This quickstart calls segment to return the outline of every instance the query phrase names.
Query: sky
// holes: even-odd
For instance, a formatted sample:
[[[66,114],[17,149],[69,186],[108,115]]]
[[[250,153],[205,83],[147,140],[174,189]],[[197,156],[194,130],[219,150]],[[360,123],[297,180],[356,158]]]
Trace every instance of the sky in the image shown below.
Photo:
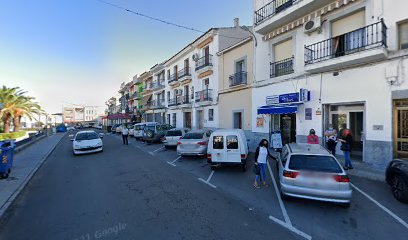
[[[135,74],[141,74],[152,66],[169,58],[202,34],[147,19],[107,5],[95,0],[0,0],[0,86],[19,87],[28,92],[27,94],[34,97],[49,114],[61,112],[63,106],[74,104],[105,107],[105,101],[117,93],[120,83],[130,81]],[[233,18],[238,17],[241,25],[252,25],[252,0],[104,0],[141,13],[205,31],[212,27],[233,27]]]

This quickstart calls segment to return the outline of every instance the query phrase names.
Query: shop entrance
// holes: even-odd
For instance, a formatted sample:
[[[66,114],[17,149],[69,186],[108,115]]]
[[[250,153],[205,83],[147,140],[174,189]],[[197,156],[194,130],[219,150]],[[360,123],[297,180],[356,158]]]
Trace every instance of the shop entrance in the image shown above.
[[[203,129],[204,125],[204,111],[202,110],[198,110],[197,113],[197,123],[198,129]]]
[[[408,99],[401,99],[399,100],[394,100],[393,105],[393,126],[394,132],[393,136],[394,150],[394,158],[403,158],[408,159]]]
[[[191,112],[184,112],[184,127],[187,128],[191,129]]]
[[[282,136],[282,145],[286,144],[296,142],[296,115],[295,113],[292,113],[288,114],[273,114],[269,116],[271,116],[270,127],[270,134],[275,131],[280,131]]]

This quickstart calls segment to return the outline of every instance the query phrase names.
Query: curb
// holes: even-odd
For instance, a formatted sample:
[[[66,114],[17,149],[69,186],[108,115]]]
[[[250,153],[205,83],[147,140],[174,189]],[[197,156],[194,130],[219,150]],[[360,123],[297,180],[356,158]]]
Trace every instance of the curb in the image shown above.
[[[62,140],[65,136],[67,134],[64,134],[64,135],[55,145],[37,164],[34,169],[30,172],[24,180],[1,207],[0,208],[0,218],[1,220],[7,210],[25,187],[34,175],[43,164],[45,161],[52,153]]]
[[[48,136],[45,135],[43,135],[38,138],[36,138],[36,139],[29,142],[18,147],[14,150],[14,153],[17,153],[23,150],[34,143],[38,141],[43,139],[44,138]]]

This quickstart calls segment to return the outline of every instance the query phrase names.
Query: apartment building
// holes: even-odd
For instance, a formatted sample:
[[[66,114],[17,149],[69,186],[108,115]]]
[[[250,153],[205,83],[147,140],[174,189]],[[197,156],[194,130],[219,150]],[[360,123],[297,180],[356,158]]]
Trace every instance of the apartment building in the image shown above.
[[[167,60],[164,64],[167,81],[165,92],[167,104],[166,122],[176,127],[185,127],[195,129],[219,127],[218,121],[219,117],[218,105],[219,77],[218,60],[217,53],[222,50],[231,46],[239,42],[248,37],[250,33],[240,28],[237,18],[234,22],[234,27],[228,28],[212,28]]]
[[[387,1],[381,0],[278,0],[270,1],[254,0],[254,30],[258,40],[256,51],[256,78],[252,92],[253,110],[253,120],[258,123],[251,128],[257,138],[268,137],[273,131],[281,131],[283,142],[306,142],[306,136],[311,128],[315,129],[320,138],[329,124],[333,124],[335,128],[340,129],[345,126],[351,130],[355,138],[351,158],[358,159],[379,168],[384,168],[391,159],[404,157],[408,155],[407,128],[408,84],[406,80],[408,75],[408,21],[405,9],[399,7],[406,3],[402,0]]]
[[[219,70],[219,101],[218,105],[219,109],[219,128],[234,128],[243,129],[249,139],[251,139],[252,131],[252,98],[253,68],[253,61],[254,43],[252,37],[248,37],[237,43],[217,53],[219,64],[218,66]]]
[[[154,115],[152,107],[153,87],[152,88],[153,81],[153,77],[151,72],[150,71],[146,71],[140,75],[140,79],[143,85],[143,96],[141,104],[142,116],[142,121],[145,122],[150,122],[154,120]]]

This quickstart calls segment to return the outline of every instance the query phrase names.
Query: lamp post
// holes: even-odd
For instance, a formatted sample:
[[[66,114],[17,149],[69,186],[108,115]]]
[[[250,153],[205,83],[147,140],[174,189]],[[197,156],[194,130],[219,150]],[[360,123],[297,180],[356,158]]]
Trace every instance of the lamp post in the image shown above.
[[[253,56],[253,67],[252,72],[253,70],[253,75],[254,79],[253,80],[253,85],[256,81],[256,52],[257,44],[257,40],[256,36],[253,31],[246,26],[239,27],[245,31],[249,32],[253,37],[254,41]]]

